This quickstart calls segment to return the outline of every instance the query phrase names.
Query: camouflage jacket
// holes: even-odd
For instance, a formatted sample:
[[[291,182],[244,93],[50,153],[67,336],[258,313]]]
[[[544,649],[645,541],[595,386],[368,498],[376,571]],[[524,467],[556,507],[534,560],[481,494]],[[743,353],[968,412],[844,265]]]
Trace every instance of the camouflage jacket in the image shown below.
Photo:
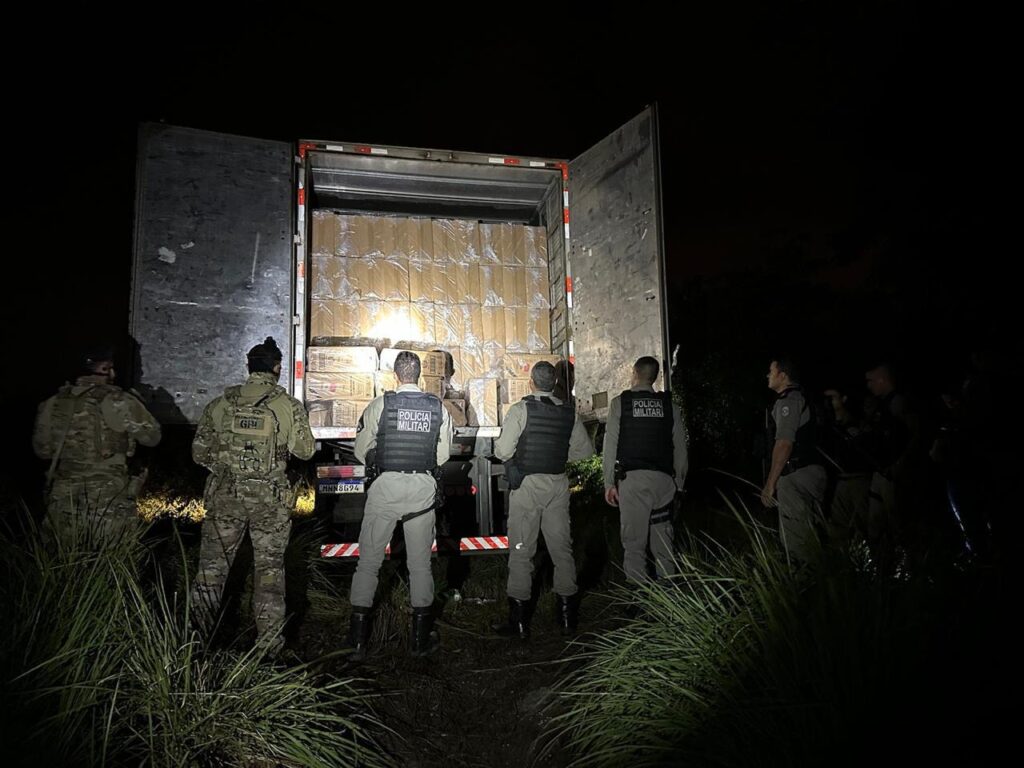
[[[82,376],[72,385],[65,385],[58,393],[41,404],[36,418],[33,435],[33,449],[38,457],[51,460],[56,476],[106,475],[124,473],[126,469],[127,458],[133,454],[137,442],[147,446],[156,446],[162,437],[160,424],[135,395],[107,382],[104,376]]]
[[[276,377],[267,373],[252,373],[242,386],[231,387],[207,405],[200,420],[192,446],[192,457],[196,463],[208,469],[216,476],[231,480],[237,473],[232,469],[238,465],[237,446],[232,440],[230,418],[234,403],[249,405],[262,401],[272,413],[276,427],[276,454],[271,468],[265,473],[265,479],[278,482],[286,481],[285,472],[288,454],[303,460],[311,458],[315,450],[315,441],[310,428],[307,414],[302,404],[277,385]]]

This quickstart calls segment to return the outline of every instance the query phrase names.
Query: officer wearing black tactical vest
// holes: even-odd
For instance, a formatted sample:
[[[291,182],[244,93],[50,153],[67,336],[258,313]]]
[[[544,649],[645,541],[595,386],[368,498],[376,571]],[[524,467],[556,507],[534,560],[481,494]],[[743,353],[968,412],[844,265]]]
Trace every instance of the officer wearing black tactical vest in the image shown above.
[[[620,509],[620,530],[624,553],[623,567],[628,580],[635,583],[648,579],[647,550],[650,545],[657,576],[662,578],[674,574],[672,513],[676,494],[683,489],[688,468],[687,435],[681,411],[668,392],[655,393],[653,386],[659,375],[660,365],[654,357],[644,356],[634,363],[630,388],[610,402],[604,441],[603,462],[606,502]]]
[[[782,543],[790,557],[805,561],[809,559],[814,525],[823,522],[822,509],[827,483],[827,476],[817,449],[816,418],[799,385],[799,375],[792,361],[786,358],[779,358],[771,361],[767,378],[769,388],[778,395],[768,419],[768,444],[771,462],[769,473],[761,494],[761,501],[766,506],[773,506],[773,497],[778,494],[779,527]]]
[[[549,362],[537,362],[531,372],[532,393],[510,407],[494,447],[494,456],[505,463],[506,476],[511,490],[508,525],[509,557],[507,588],[509,615],[507,623],[494,626],[499,635],[528,639],[530,633],[533,562],[539,531],[543,532],[548,551],[554,564],[554,590],[556,594],[556,616],[563,636],[576,629],[578,610],[576,571],[572,550],[569,514],[569,486],[565,471],[566,462],[584,459],[593,454],[593,446],[572,405],[563,402],[551,393],[555,383],[555,369]]]
[[[354,449],[355,458],[368,466],[368,476],[376,476],[367,491],[366,505],[359,538],[359,562],[351,584],[350,599],[352,609],[349,638],[355,661],[365,657],[370,629],[370,615],[378,582],[378,574],[397,522],[403,524],[412,608],[412,656],[425,656],[438,648],[439,640],[433,629],[434,586],[431,570],[431,551],[435,533],[435,509],[441,492],[439,467],[450,458],[452,428],[449,414],[436,396],[421,391],[417,385],[421,369],[420,359],[414,352],[402,351],[395,359],[394,374],[399,386],[370,402],[360,418]]]

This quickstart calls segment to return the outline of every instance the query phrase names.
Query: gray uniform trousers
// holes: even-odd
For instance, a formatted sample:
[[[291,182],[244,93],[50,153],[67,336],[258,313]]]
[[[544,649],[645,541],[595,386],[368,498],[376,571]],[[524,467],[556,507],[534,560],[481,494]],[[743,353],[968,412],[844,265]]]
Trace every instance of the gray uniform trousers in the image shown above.
[[[554,592],[565,597],[575,595],[578,590],[576,579],[576,567],[572,552],[569,511],[569,487],[566,475],[534,474],[525,477],[520,487],[511,492],[508,524],[509,554],[507,596],[521,600],[530,600],[532,593],[532,581],[538,533],[542,532],[554,566]]]
[[[635,582],[647,580],[647,548],[649,543],[655,563],[657,575],[661,578],[677,573],[673,558],[673,541],[674,537],[671,516],[663,522],[651,523],[651,511],[664,507],[673,501],[676,491],[676,484],[672,477],[662,472],[649,470],[632,470],[618,483],[621,539],[624,551],[624,570],[628,580]]]
[[[385,472],[369,487],[359,538],[359,561],[351,584],[350,601],[353,606],[372,608],[378,582],[378,574],[396,525],[404,515],[422,510],[434,504],[436,484],[431,474],[407,474],[396,472]],[[431,568],[431,549],[435,535],[435,512],[431,510],[403,523],[407,562],[410,578],[410,602],[415,609],[432,606],[434,599],[434,586]]]
[[[824,467],[817,465],[811,465],[796,470],[779,478],[777,485],[780,536],[784,547],[790,557],[800,560],[809,560],[814,537],[813,527],[824,522],[822,510],[827,483],[827,476]]]

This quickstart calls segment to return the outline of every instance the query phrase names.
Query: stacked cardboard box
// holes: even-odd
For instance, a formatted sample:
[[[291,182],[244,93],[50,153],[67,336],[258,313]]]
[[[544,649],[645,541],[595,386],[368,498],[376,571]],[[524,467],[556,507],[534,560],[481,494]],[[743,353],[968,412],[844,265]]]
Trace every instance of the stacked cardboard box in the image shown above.
[[[505,396],[498,382],[505,379],[529,377],[529,368],[509,376],[504,360],[509,354],[550,358],[551,330],[546,233],[544,228],[510,224],[484,224],[461,220],[443,220],[335,214],[329,211],[314,211],[310,264],[310,334],[316,347],[364,338],[386,343],[376,374],[376,392],[394,386],[391,374],[396,346],[446,350],[452,360],[419,351],[423,367],[421,388],[454,398],[465,393],[467,402],[459,409],[471,426],[497,426],[500,422],[499,405]],[[314,389],[317,394],[332,394],[349,385],[354,396],[365,391],[352,382],[316,379]],[[317,369],[309,363],[310,373],[365,373],[361,371]],[[331,419],[349,420],[348,415],[332,407]]]
[[[309,410],[311,427],[355,427],[362,412],[377,393],[378,353],[374,346],[335,346],[331,347],[309,347],[306,358],[306,400]]]

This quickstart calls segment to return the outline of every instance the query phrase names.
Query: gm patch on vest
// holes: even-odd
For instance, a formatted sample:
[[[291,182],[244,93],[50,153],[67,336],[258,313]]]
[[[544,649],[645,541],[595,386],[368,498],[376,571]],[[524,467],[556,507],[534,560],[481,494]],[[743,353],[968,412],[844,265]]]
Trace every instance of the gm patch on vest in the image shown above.
[[[635,398],[632,402],[632,413],[633,417],[645,417],[664,418],[663,405],[663,401],[659,398]]]
[[[425,433],[430,431],[430,411],[422,410],[402,409],[398,409],[397,431],[421,432]]]

